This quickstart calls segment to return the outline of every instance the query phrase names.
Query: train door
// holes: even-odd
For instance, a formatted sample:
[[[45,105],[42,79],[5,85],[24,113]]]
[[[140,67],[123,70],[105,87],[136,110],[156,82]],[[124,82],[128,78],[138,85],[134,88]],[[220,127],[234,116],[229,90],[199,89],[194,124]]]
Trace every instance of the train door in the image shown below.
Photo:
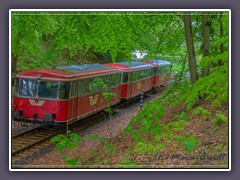
[[[157,75],[158,71],[158,70],[155,66],[152,71],[152,86],[157,86],[158,84],[158,73]]]
[[[165,75],[164,72],[164,67],[159,67],[159,82],[160,86],[164,84]]]
[[[128,88],[128,93],[127,97],[131,98],[132,96],[132,74],[130,71],[128,74],[128,86],[127,90]]]
[[[70,119],[75,119],[77,117],[78,103],[77,82],[72,82],[71,85],[70,96],[69,109]]]

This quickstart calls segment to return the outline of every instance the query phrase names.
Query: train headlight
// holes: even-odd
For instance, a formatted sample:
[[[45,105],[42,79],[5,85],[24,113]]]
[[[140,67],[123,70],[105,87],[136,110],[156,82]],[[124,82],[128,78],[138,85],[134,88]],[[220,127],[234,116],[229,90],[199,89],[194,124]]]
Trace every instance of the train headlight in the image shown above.
[[[52,105],[51,108],[53,110],[57,107],[54,105]]]
[[[22,107],[24,103],[22,102],[24,101],[21,101],[17,104],[21,107]]]

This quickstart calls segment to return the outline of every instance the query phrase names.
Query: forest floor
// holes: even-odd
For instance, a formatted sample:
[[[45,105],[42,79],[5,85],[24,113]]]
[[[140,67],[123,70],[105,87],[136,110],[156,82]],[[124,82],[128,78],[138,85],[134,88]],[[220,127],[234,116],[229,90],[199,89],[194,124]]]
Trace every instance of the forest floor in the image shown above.
[[[186,112],[191,121],[185,123],[184,131],[181,132],[181,135],[190,135],[199,139],[196,150],[186,154],[180,144],[173,141],[169,141],[164,148],[153,154],[146,153],[140,156],[136,150],[129,154],[129,146],[135,146],[137,142],[133,141],[130,133],[126,136],[122,134],[124,130],[135,115],[139,111],[138,107],[134,108],[129,112],[118,117],[114,117],[108,121],[104,121],[102,125],[98,125],[91,128],[84,132],[84,136],[90,136],[94,135],[109,138],[112,145],[114,145],[115,149],[113,154],[106,153],[106,151],[99,140],[87,140],[77,143],[77,148],[75,151],[69,150],[64,151],[65,155],[72,158],[77,157],[82,157],[82,162],[80,168],[151,168],[228,168],[229,148],[229,122],[224,122],[219,125],[212,123],[212,120],[216,119],[216,114],[223,114],[228,118],[228,105],[226,104],[216,108],[217,107],[212,108],[209,102],[201,102],[200,106],[212,113],[205,119],[200,115],[192,114],[193,110]],[[73,166],[68,166],[61,157],[59,152],[55,151],[52,151],[27,164],[24,168],[73,168]],[[165,106],[165,115],[159,123],[163,124],[180,120],[172,117],[176,114],[180,114],[183,110],[182,106],[178,106],[177,108],[170,108],[169,106]]]

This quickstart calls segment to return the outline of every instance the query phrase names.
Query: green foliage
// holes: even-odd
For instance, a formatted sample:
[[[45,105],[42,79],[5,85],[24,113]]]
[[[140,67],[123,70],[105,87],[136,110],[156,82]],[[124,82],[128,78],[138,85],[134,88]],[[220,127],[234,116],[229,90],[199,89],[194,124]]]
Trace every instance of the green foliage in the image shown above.
[[[107,83],[104,82],[102,78],[97,78],[99,77],[95,78],[93,82],[92,81],[92,85],[97,87],[98,88],[103,90],[102,94],[104,98],[106,101],[106,110],[105,110],[109,115],[110,119],[112,117],[113,111],[112,112],[111,107],[110,100],[115,97],[116,97],[116,93],[114,93],[110,92],[109,88]]]
[[[135,50],[148,51],[148,54],[158,58],[161,51],[161,56],[165,54],[172,54],[179,50],[184,51],[185,47],[183,42],[185,37],[184,37],[181,18],[178,15],[182,13],[142,12],[58,12],[57,14],[53,12],[12,12],[12,56],[17,58],[18,64],[18,70],[22,70],[40,67],[47,67],[57,65],[65,65],[74,63],[81,64],[81,59],[99,59],[99,57],[106,57],[114,62],[117,60],[130,60],[132,55]]]
[[[76,144],[74,143],[82,141],[81,140],[81,139],[77,134],[70,132],[72,131],[67,131],[67,136],[65,136],[62,134],[56,136],[51,139],[50,142],[57,142],[56,146],[55,147],[56,150],[60,152],[64,149],[70,148],[71,150],[75,150],[76,148]]]
[[[226,103],[228,100],[228,67],[226,66],[222,66],[218,67],[211,68],[211,72],[208,76],[200,78],[199,79],[196,83],[192,85],[188,82],[186,81],[174,83],[172,87],[168,90],[165,92],[165,96],[162,97],[165,98],[170,101],[169,102],[172,107],[176,107],[177,105],[182,104],[184,105],[186,110],[188,111],[192,109],[193,105],[194,105],[198,102],[203,99],[207,100],[205,101],[213,100],[212,106],[221,106],[221,104]]]
[[[227,117],[223,114],[216,114],[217,118],[216,116],[216,119],[212,120],[211,122],[216,125],[219,126],[223,124],[225,122],[227,122]]]
[[[180,138],[179,142],[182,144],[182,147],[186,154],[191,152],[197,149],[197,145],[196,145],[199,141],[196,137],[190,136],[188,137],[184,137]]]
[[[142,155],[147,152],[148,153],[154,154],[160,149],[164,149],[165,147],[165,145],[161,143],[154,145],[156,144],[151,143],[145,144],[147,143],[140,142],[138,143],[133,147],[140,153],[138,154]]]
[[[161,105],[159,101],[156,101],[152,102],[146,102],[148,103],[144,104],[144,108],[136,114],[138,115],[135,117],[138,118],[142,120],[143,120],[142,124],[147,125],[150,119],[151,120],[155,120],[157,121],[161,119],[164,115],[164,109]]]
[[[225,146],[222,144],[220,145],[218,145],[217,148],[220,152],[223,148]]]
[[[19,65],[18,69],[23,70],[27,68],[31,68],[44,67],[55,64],[57,63],[54,61],[50,61],[50,57],[47,57],[49,50],[45,46],[43,39],[44,36],[53,34],[55,32],[57,23],[48,13],[44,12],[39,13],[37,12],[12,12],[12,25],[11,23],[12,29],[12,57],[16,57]],[[51,52],[51,56],[53,55]]]
[[[112,154],[111,155],[116,153],[116,149],[113,144],[107,144],[103,146],[104,151],[108,154]]]
[[[184,112],[182,112],[178,115],[176,115],[178,114],[174,115],[174,118],[178,118],[186,120],[188,123],[191,119],[187,116],[186,112],[182,111]]]
[[[127,156],[123,158],[125,159],[117,164],[119,168],[133,168],[137,166],[137,164],[133,161],[135,160],[133,160]]]
[[[78,157],[74,158],[66,158],[66,162],[69,166],[70,164],[70,168],[80,168],[83,163],[83,161],[81,157]]]
[[[187,79],[186,80],[182,79],[183,75],[185,74],[184,63],[184,57],[182,68],[180,72],[175,78],[175,80],[170,89],[164,92],[163,98],[167,99],[168,102],[173,108],[180,104],[188,111],[192,109],[195,104],[201,100],[212,101],[212,106],[221,106],[221,104],[228,102],[228,55],[228,14],[223,12],[223,37],[216,36],[216,31],[218,35],[219,33],[220,14],[212,15],[210,12],[209,16],[210,20],[212,22],[211,33],[215,35],[211,35],[211,55],[201,58],[197,69],[201,69],[206,66],[210,67],[210,74],[205,77],[200,77],[195,84],[191,85]],[[192,23],[196,26],[196,31],[201,31],[200,25],[196,20],[196,23]],[[192,20],[194,21],[198,18],[199,14],[197,13],[192,16]],[[202,42],[202,37],[200,36],[194,39],[196,41]],[[223,46],[223,52],[219,51],[221,43]],[[208,116],[208,112],[202,112],[206,118]]]
[[[50,142],[55,143],[57,143],[55,147],[55,150],[59,152],[60,152],[61,157],[65,160],[66,164],[70,165],[70,167],[76,168],[80,168],[83,164],[83,160],[81,156],[81,155],[75,158],[71,158],[67,156],[66,152],[64,151],[62,151],[68,149],[72,150],[76,150],[77,146],[76,145],[77,142],[79,142],[87,140],[97,140],[101,141],[104,150],[107,154],[112,155],[116,153],[116,149],[113,144],[109,144],[109,139],[103,137],[95,136],[87,136],[83,138],[76,134],[71,132],[72,131],[68,131],[67,130],[66,135],[61,134],[51,138]],[[91,152],[91,157],[93,157],[97,156],[96,152]]]
[[[203,119],[206,120],[211,114],[209,111],[200,106],[196,108],[192,113],[192,114],[201,115],[202,115]]]
[[[199,62],[198,69],[208,66],[210,67],[210,74],[205,77],[200,77],[196,83],[191,85],[189,79],[185,78],[186,71],[188,72],[184,31],[181,12],[172,13],[150,12],[61,12],[57,14],[46,12],[33,12],[29,13],[23,12],[12,13],[12,56],[18,64],[18,70],[22,70],[40,67],[45,67],[73,63],[81,64],[83,62],[73,61],[74,56],[80,59],[94,59],[98,57],[107,57],[111,60],[123,59],[130,60],[132,52],[136,50],[147,51],[149,58],[156,58],[163,57],[176,64],[175,70],[179,71],[171,88],[165,91],[163,95],[158,100],[144,104],[143,109],[137,113],[125,130],[124,135],[130,134],[133,140],[137,144],[128,148],[129,152],[139,152],[139,154],[152,154],[167,147],[168,143],[174,141],[180,143],[185,153],[189,153],[197,149],[198,139],[192,136],[183,136],[184,129],[186,121],[191,121],[186,112],[192,109],[200,100],[211,101],[213,106],[219,106],[224,103],[228,102],[228,58],[229,54],[228,49],[228,14],[223,12],[223,35],[219,36],[220,32],[219,27],[220,18],[219,13],[210,14],[209,17],[211,25],[210,29],[211,33],[210,41],[210,56],[201,58],[202,35],[201,34],[201,13],[196,12],[192,14],[194,44],[197,50]],[[75,167],[83,164],[82,157],[70,158],[62,151],[66,149],[76,150],[76,142],[87,140],[100,140],[104,151],[109,155],[116,154],[116,149],[113,144],[109,144],[109,139],[97,136],[93,136],[81,138],[77,135],[68,131],[66,136],[59,135],[51,139],[51,142],[57,143],[55,149],[60,152],[65,161]],[[181,120],[164,124],[158,123],[164,116],[164,109],[160,102],[162,100],[173,107],[180,105],[185,110],[173,117],[182,119]],[[96,78],[93,83],[94,86],[103,89],[103,96],[106,101],[107,111],[111,118],[110,100],[117,95],[110,92],[106,83],[101,79]],[[227,116],[218,113],[216,119],[211,122],[218,126],[227,121]],[[209,112],[201,107],[197,107],[192,114],[201,114],[205,120],[210,116]],[[132,167],[137,164],[127,156],[118,166],[123,166]],[[109,159],[105,159],[101,162],[105,164],[109,162]],[[223,46],[223,53],[220,49],[221,43]]]
[[[151,154],[157,153],[160,149],[164,149],[169,141],[174,141],[177,143],[182,143],[184,151],[189,152],[196,149],[196,145],[197,139],[192,136],[191,137],[177,136],[173,134],[176,132],[183,132],[185,126],[185,122],[190,120],[188,116],[187,116],[185,112],[182,113],[177,117],[183,119],[175,122],[170,122],[164,125],[156,123],[160,120],[159,118],[162,118],[164,114],[164,108],[159,105],[159,101],[157,99],[156,101],[149,103],[144,106],[142,110],[140,110],[135,118],[133,118],[129,125],[125,130],[124,134],[126,135],[129,133],[132,135],[132,139],[138,143],[134,147],[139,154],[142,155],[146,153]],[[153,108],[157,113],[153,115],[149,113],[152,112]],[[155,118],[158,113],[162,115]],[[144,138],[147,134],[149,138]],[[158,107],[155,105],[158,104]],[[137,128],[134,127],[137,125]],[[141,135],[145,134],[145,136]]]

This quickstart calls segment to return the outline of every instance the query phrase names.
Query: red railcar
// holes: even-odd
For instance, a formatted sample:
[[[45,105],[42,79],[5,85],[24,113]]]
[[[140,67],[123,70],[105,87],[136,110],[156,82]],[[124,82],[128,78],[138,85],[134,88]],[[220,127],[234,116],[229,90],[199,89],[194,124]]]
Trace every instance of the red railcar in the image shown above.
[[[129,99],[138,95],[142,92],[146,92],[152,89],[152,70],[153,66],[149,64],[142,62],[136,61],[132,61],[130,62],[122,62],[106,64],[104,65],[109,66],[115,68],[122,71],[121,90],[121,99],[125,99],[125,100]]]
[[[92,64],[88,65],[59,66],[52,68],[31,70],[19,73],[16,77],[16,92],[13,99],[13,107],[12,116],[15,121],[20,121],[31,122],[41,124],[48,124],[59,125],[67,123],[70,123],[100,111],[106,108],[106,103],[102,94],[103,90],[93,84],[94,78],[101,78],[108,86],[111,92],[115,93],[117,96],[111,99],[111,106],[120,102],[120,88],[121,72],[111,67],[98,64]]]
[[[156,90],[159,90],[162,86],[166,85],[166,83],[170,80],[171,76],[171,72],[172,64],[170,62],[163,60],[145,60],[141,62],[143,62],[147,63],[153,66],[152,82],[153,86]]]

